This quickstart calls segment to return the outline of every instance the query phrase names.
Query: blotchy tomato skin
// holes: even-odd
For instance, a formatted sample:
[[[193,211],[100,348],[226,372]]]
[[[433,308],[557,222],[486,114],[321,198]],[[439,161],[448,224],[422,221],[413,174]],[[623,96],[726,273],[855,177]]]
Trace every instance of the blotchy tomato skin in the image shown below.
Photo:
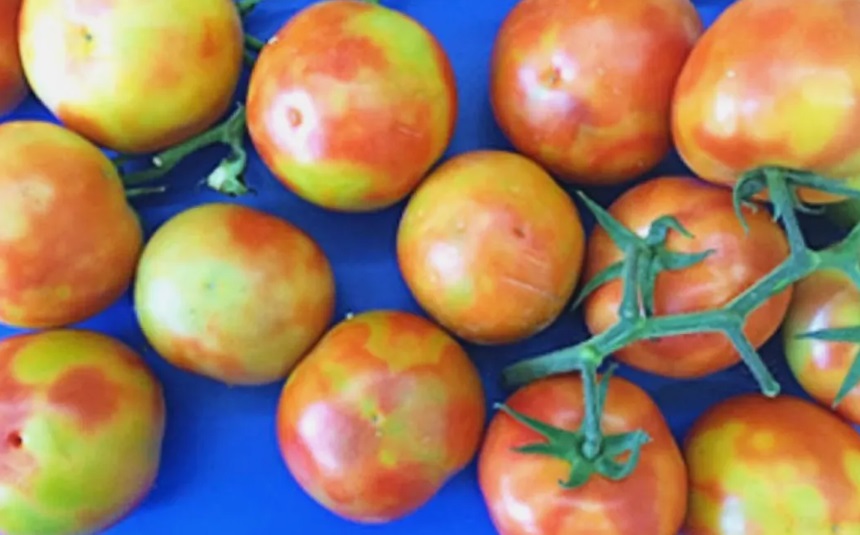
[[[755,394],[735,397],[714,406],[697,421],[686,439],[685,452],[690,481],[690,500],[684,535],[733,535],[740,534],[773,535],[852,534],[860,532],[860,435],[837,416],[812,403],[786,395],[773,399]]]
[[[820,403],[831,406],[860,348],[859,344],[843,342],[831,342],[809,339],[796,339],[797,335],[827,329],[855,327],[860,319],[860,292],[848,277],[840,271],[817,271],[796,284],[793,298],[783,328],[783,339],[786,357],[794,376],[805,390]],[[835,409],[844,417],[860,426],[860,386],[856,386]]]
[[[696,174],[713,182],[731,185],[745,172],[761,166],[773,165],[812,171],[833,178],[860,178],[860,138],[855,134],[860,128],[860,4],[852,0],[809,0],[797,4],[778,0],[741,0],[731,5],[706,32],[693,51],[679,78],[673,105],[673,133],[678,152]],[[832,200],[833,196],[807,191],[802,196],[811,203]]]
[[[118,341],[100,334],[86,331],[55,330],[10,337],[0,342],[0,496],[0,532],[9,535],[78,535],[95,533],[120,520],[147,496],[159,469],[165,422],[165,408],[161,385],[136,353]]]
[[[47,328],[75,323],[104,310],[120,297],[130,285],[143,240],[140,223],[127,202],[121,180],[109,159],[93,145],[73,132],[53,124],[42,122],[16,121],[0,125],[0,271],[0,322],[24,328]]]
[[[7,113],[19,105],[27,95],[27,86],[21,63],[18,44],[18,15],[23,0],[3,0],[0,4],[0,115]]]
[[[324,332],[333,316],[335,293],[333,273],[328,259],[315,241],[295,226],[274,216],[240,205],[215,203],[198,206],[180,213],[160,228],[145,247],[140,262],[135,289],[136,307],[142,329],[153,347],[166,359],[181,368],[231,384],[251,385],[269,383],[282,379]]]
[[[35,94],[65,125],[104,147],[127,153],[146,153],[166,148],[185,140],[213,125],[230,106],[241,73],[243,46],[243,30],[235,4],[230,0],[102,0],[77,1],[56,0],[26,0],[21,12],[20,41],[23,66]]]
[[[424,504],[454,475],[469,463],[478,449],[485,418],[484,392],[477,371],[462,348],[446,333],[425,319],[404,312],[372,310],[344,321],[331,330],[289,377],[279,402],[277,429],[280,447],[287,467],[305,491],[324,507],[343,517],[362,523],[382,523],[406,516]]]
[[[545,441],[540,436],[501,411],[495,415],[487,432],[479,459],[479,482],[493,522],[500,535],[676,535],[684,517],[687,500],[687,481],[683,458],[666,422],[655,403],[642,389],[622,378],[614,377],[611,381],[602,426],[606,434],[619,434],[643,428],[653,440],[643,447],[640,462],[630,477],[616,483],[595,475],[584,487],[566,491],[558,482],[567,480],[571,465],[558,459],[515,452],[514,448]],[[581,376],[565,375],[537,381],[517,391],[507,402],[509,407],[521,413],[565,430],[574,431],[580,427],[583,416],[583,393]]]
[[[655,314],[662,315],[702,311],[721,308],[788,257],[789,247],[784,232],[765,210],[743,210],[751,231],[747,234],[735,214],[730,191],[687,177],[659,177],[642,183],[625,192],[609,209],[609,213],[640,236],[645,236],[652,222],[663,215],[674,215],[695,238],[689,239],[672,230],[667,240],[669,251],[695,253],[713,249],[714,253],[702,262],[686,269],[663,273],[658,276],[655,288]],[[616,352],[617,359],[635,367],[665,376],[687,378],[704,376],[739,363],[740,356],[721,332],[668,337],[634,343]],[[593,334],[603,332],[618,321],[618,309],[622,296],[622,282],[618,278],[602,286],[586,299],[584,309],[587,326]],[[748,317],[745,331],[754,346],[760,347],[777,331],[786,312],[793,291],[790,287],[766,301]],[[622,259],[624,255],[602,228],[596,226],[588,244],[584,279],[589,280],[605,268]]]
[[[675,82],[686,58],[702,31],[702,25],[695,7],[687,0],[521,0],[506,18],[498,34],[493,53],[491,83],[492,104],[498,124],[519,151],[551,169],[568,181],[583,184],[609,184],[627,181],[654,167],[668,152],[670,145],[670,103]]]
[[[373,211],[392,205],[408,195],[447,148],[454,130],[457,112],[457,97],[453,71],[446,53],[433,35],[416,21],[397,11],[358,0],[327,0],[302,10],[287,22],[260,54],[250,80],[248,99],[248,125],[251,138],[266,165],[284,185],[308,201],[328,209],[349,212]]]
[[[418,301],[435,319],[458,335],[475,343],[496,344],[516,341],[538,334],[559,316],[574,290],[581,270],[584,251],[584,232],[578,211],[570,198],[541,167],[523,156],[503,151],[477,151],[460,155],[445,162],[428,177],[411,198],[400,223],[397,239],[397,251],[400,268],[406,282]]]

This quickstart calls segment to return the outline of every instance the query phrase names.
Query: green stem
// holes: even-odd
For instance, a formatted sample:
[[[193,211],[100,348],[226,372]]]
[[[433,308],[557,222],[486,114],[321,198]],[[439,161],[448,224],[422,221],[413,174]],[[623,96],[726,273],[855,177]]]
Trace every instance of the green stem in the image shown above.
[[[265,47],[266,43],[263,41],[251,35],[245,35],[245,46],[255,52],[259,52]]]
[[[601,410],[598,389],[597,369],[595,365],[589,364],[583,367],[582,375],[584,395],[585,411],[582,429],[584,441],[582,448],[582,453],[586,460],[592,461],[597,458],[601,451],[603,438],[600,423]]]
[[[240,14],[243,18],[252,12],[262,0],[244,0],[239,2],[237,6]]]

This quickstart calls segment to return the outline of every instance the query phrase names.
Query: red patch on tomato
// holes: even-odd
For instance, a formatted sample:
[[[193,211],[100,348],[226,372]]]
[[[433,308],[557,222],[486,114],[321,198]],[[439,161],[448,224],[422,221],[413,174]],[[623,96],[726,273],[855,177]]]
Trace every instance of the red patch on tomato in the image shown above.
[[[76,367],[65,372],[51,387],[48,393],[50,403],[68,412],[77,419],[82,429],[89,432],[94,430],[111,419],[118,410],[122,393],[120,388],[112,381],[105,376],[104,372],[94,367]]]
[[[253,253],[259,253],[262,249],[273,246],[284,247],[286,237],[290,234],[283,221],[273,216],[256,212],[243,208],[238,208],[230,211],[226,224],[232,241],[247,251]]]
[[[200,55],[203,60],[210,59],[218,55],[220,39],[218,28],[213,24],[211,20],[208,20],[203,23],[203,37],[200,48]]]
[[[28,342],[28,337],[22,336],[10,338],[0,343],[0,483],[11,481],[21,481],[35,469],[35,460],[28,452],[22,431],[29,415],[32,398],[32,388],[19,382],[13,375],[13,363],[19,351],[25,347]]]

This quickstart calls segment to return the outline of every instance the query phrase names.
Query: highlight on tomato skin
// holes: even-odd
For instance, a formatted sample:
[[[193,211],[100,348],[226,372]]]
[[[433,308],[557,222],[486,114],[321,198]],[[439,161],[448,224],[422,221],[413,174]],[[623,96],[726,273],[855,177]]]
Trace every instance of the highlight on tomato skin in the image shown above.
[[[128,204],[121,181],[113,164],[96,146],[74,132],[52,123],[36,121],[9,121],[0,125],[0,272],[0,323],[21,328],[48,328],[69,325],[89,318],[105,310],[120,298],[131,284],[143,240],[142,228],[136,214]]]
[[[783,328],[783,340],[786,358],[793,374],[803,389],[822,405],[831,408],[860,349],[860,344],[849,342],[835,342],[798,337],[812,332],[833,329],[856,327],[860,318],[860,292],[847,275],[836,271],[818,271],[796,284],[793,298]],[[853,423],[860,425],[860,386],[854,386],[835,408],[836,412]]]
[[[453,70],[448,55],[436,38],[414,18],[386,7],[361,0],[333,0],[313,4],[291,17],[263,49],[253,69],[248,90],[248,128],[253,142],[264,163],[285,187],[312,204],[340,212],[372,212],[394,205],[410,194],[449,146],[457,117],[458,97]]]
[[[14,110],[27,96],[28,88],[21,63],[18,42],[18,28],[17,23],[21,5],[24,0],[5,0],[0,3],[0,116]]]
[[[714,183],[733,186],[744,173],[763,166],[777,166],[816,173],[825,177],[850,180],[860,176],[860,139],[856,134],[860,125],[860,7],[854,0],[812,0],[793,3],[780,0],[738,0],[730,5],[706,31],[691,53],[679,78],[673,100],[673,137],[680,156],[695,174]],[[810,203],[832,202],[841,198],[827,193],[803,190],[800,197]]]
[[[120,521],[148,496],[159,471],[166,416],[162,387],[138,354],[116,339],[94,332],[78,330],[53,330],[39,333],[15,335],[0,341],[0,496],[0,531],[6,535],[76,535],[97,533]]]
[[[686,437],[684,449],[690,479],[690,499],[687,518],[682,532],[686,535],[733,535],[737,533],[759,533],[763,535],[851,533],[860,525],[860,434],[843,420],[826,409],[812,402],[785,394],[772,399],[759,394],[749,394],[734,397],[717,403],[698,419]]]
[[[789,256],[789,245],[782,227],[763,209],[744,208],[743,212],[750,231],[745,230],[735,212],[731,191],[690,177],[678,176],[661,176],[637,184],[621,195],[608,209],[610,214],[638,235],[645,236],[652,222],[663,216],[675,216],[692,238],[671,230],[667,240],[667,248],[674,252],[695,253],[713,250],[712,254],[699,263],[681,270],[661,272],[657,277],[654,294],[654,312],[656,316],[720,309],[772,270]],[[667,337],[633,343],[613,354],[619,361],[655,374],[677,378],[698,378],[728,368],[740,362],[740,356],[728,338],[721,332]],[[622,284],[619,278],[602,285],[584,301],[584,314],[589,331],[594,335],[606,331],[619,320],[618,310],[622,297]],[[788,307],[794,289],[790,286],[766,301],[748,317],[744,331],[755,348],[760,347],[778,331]],[[604,229],[596,226],[588,241],[583,280],[590,280],[603,270],[623,258],[623,253],[613,242]]]
[[[585,236],[578,209],[570,197],[545,170],[524,156],[506,151],[484,150],[461,154],[448,160],[433,171],[410,198],[399,224],[397,239],[397,258],[402,276],[419,304],[437,321],[460,337],[471,342],[489,345],[508,343],[528,338],[541,332],[560,316],[576,287],[583,261]]]
[[[331,513],[360,524],[381,524],[404,518],[423,506],[473,459],[479,447],[486,416],[484,390],[477,370],[461,346],[438,326],[420,316],[400,311],[376,310],[355,315],[332,328],[290,375],[280,395],[277,414],[277,437],[282,456],[291,476],[307,494]]]
[[[670,110],[674,85],[687,56],[704,29],[695,6],[688,0],[520,0],[507,16],[497,34],[493,49],[490,85],[491,100],[496,122],[518,151],[534,159],[566,181],[584,185],[606,185],[627,182],[654,168],[669,152],[671,143]]]
[[[334,278],[330,262],[314,239],[290,222],[256,209],[230,203],[210,203],[184,210],[161,226],[146,245],[139,264],[134,292],[136,315],[146,338],[163,358],[181,369],[232,385],[260,385],[282,380],[326,330],[333,316],[335,296]]]

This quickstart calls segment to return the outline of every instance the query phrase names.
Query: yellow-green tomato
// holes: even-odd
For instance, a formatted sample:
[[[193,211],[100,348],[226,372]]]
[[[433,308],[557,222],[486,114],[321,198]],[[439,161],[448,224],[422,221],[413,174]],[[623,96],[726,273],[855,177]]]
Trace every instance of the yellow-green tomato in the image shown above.
[[[24,0],[20,21],[20,48],[25,73],[35,94],[65,125],[104,147],[128,153],[144,153],[174,145],[206,129],[216,122],[229,106],[241,72],[243,45],[241,21],[234,3],[226,0]]]
[[[135,288],[136,309],[143,332],[156,350],[167,360],[180,368],[230,384],[248,385],[269,383],[283,378],[324,332],[333,316],[335,292],[333,274],[328,259],[313,239],[293,225],[277,217],[240,205],[215,203],[199,206],[180,213],[159,228],[145,248],[142,256]]]
[[[165,422],[165,410],[162,388],[138,354],[116,339],[88,331],[56,330],[10,337],[0,342],[0,533],[7,535],[81,535],[95,533],[122,519],[148,494],[159,470]]]

